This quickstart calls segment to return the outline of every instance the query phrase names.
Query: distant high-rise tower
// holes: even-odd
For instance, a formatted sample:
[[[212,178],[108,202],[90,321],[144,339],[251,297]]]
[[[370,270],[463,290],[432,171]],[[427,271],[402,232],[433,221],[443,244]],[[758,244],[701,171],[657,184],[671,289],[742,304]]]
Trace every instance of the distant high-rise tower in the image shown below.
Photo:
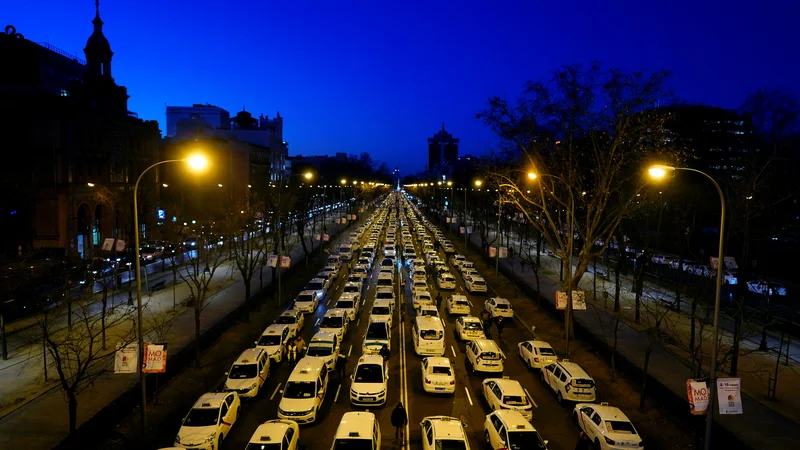
[[[460,139],[454,137],[445,130],[444,121],[441,130],[432,137],[428,139],[428,170],[434,170],[434,169],[452,165],[458,158],[458,144]]]

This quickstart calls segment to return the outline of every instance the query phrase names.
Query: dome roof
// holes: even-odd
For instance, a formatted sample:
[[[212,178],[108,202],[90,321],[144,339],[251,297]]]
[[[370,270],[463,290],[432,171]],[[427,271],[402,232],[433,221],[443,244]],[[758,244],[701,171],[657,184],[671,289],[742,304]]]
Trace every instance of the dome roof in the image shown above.
[[[96,55],[105,56],[113,54],[109,42],[105,36],[103,35],[102,28],[103,23],[98,13],[92,22],[94,25],[94,30],[91,36],[88,38],[84,52],[88,57],[91,55]]]

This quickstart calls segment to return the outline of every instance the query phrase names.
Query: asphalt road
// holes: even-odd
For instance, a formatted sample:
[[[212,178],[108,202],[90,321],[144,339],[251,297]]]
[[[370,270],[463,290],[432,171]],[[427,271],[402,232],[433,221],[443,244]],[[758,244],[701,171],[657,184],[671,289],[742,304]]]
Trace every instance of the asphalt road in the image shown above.
[[[389,363],[388,398],[386,405],[372,410],[378,418],[382,433],[383,448],[421,448],[420,423],[425,416],[444,415],[460,418],[467,426],[471,449],[484,448],[484,419],[490,411],[481,395],[482,376],[474,375],[465,368],[465,344],[457,341],[454,334],[454,317],[447,314],[443,303],[440,311],[445,323],[446,356],[454,362],[456,369],[456,390],[454,395],[437,396],[423,392],[421,376],[421,358],[414,353],[410,330],[414,313],[411,307],[409,283],[406,283],[404,295],[407,306],[403,322],[399,320],[399,308],[395,312],[392,334],[392,353]],[[527,369],[516,354],[516,344],[521,341],[531,339],[531,335],[518,324],[510,321],[503,331],[502,338],[498,340],[496,328],[492,328],[491,337],[497,340],[507,356],[503,375],[519,381],[527,390],[535,402],[533,424],[553,450],[574,448],[579,429],[570,421],[570,407],[559,405],[551,391],[547,390],[537,374]],[[291,372],[291,367],[285,362],[273,365],[270,376],[257,398],[243,401],[240,416],[221,446],[223,450],[244,448],[258,426],[266,420],[275,419],[283,385]],[[314,424],[301,426],[299,442],[303,449],[329,448],[341,418],[345,412],[365,409],[351,406],[349,399],[350,379],[341,380],[334,371],[330,378],[326,395],[317,420]],[[351,322],[343,341],[342,352],[349,354],[347,372],[348,378],[361,354],[361,346],[375,294],[375,285],[380,257],[376,257],[376,267],[370,276],[364,303],[355,321]],[[313,314],[306,315],[302,335],[308,343],[316,331],[316,323],[340,295],[346,276],[346,269],[342,269],[336,282],[323,302]],[[390,422],[391,410],[402,398],[409,415],[408,443],[394,441],[394,430]],[[459,282],[455,291],[442,291],[443,299],[454,293],[466,294],[471,303],[471,314],[478,317],[486,297],[468,294],[456,270],[451,270]],[[408,277],[408,270],[399,263],[396,268],[404,277]],[[429,278],[429,285],[433,298],[437,293],[435,282]],[[423,254],[420,243],[415,242],[419,256]],[[395,290],[401,290],[398,277]],[[385,228],[381,236],[381,243],[385,234]],[[406,351],[401,351],[404,342]],[[398,297],[397,304],[403,304]]]

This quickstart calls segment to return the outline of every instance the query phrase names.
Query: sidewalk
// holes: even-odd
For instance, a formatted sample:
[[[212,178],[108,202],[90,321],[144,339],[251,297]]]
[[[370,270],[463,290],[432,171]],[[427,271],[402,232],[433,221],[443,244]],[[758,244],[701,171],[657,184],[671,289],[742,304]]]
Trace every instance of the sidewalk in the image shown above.
[[[715,424],[751,448],[796,448],[797,440],[800,435],[796,430],[800,421],[797,413],[800,408],[800,376],[796,362],[790,359],[789,366],[780,366],[777,402],[766,399],[766,379],[763,372],[775,372],[775,359],[774,355],[752,352],[740,358],[740,375],[742,379],[744,415],[715,415]],[[650,358],[649,374],[653,379],[675,394],[676,399],[682,399],[687,406],[685,380],[691,377],[688,359],[680,350],[672,346],[667,347],[657,344]],[[648,341],[644,330],[633,324],[629,326],[620,326],[618,337],[618,358],[623,358],[641,371]],[[593,335],[602,342],[610,342],[610,324],[614,315],[604,309],[601,300],[593,303],[598,306],[596,314],[589,311],[575,311],[576,330]],[[540,273],[540,293],[543,301],[548,303],[549,309],[554,309],[555,292],[560,289],[558,259],[542,254]],[[519,258],[509,258],[500,261],[500,270],[511,279],[535,287],[535,277],[530,267],[520,274]],[[531,318],[537,306],[532,302],[514,301],[515,314],[525,326],[533,325]],[[628,312],[633,302],[629,291],[621,290],[622,309]],[[580,288],[588,292],[592,292],[593,273],[589,272],[581,281]],[[480,244],[480,238],[472,234],[470,257],[474,258]],[[688,327],[688,319],[670,316],[678,328]],[[458,247],[463,247],[463,237],[455,234],[452,242]],[[706,355],[710,354],[711,344],[706,339]],[[613,283],[610,288],[610,304],[613,304]],[[488,284],[494,284],[494,277],[488,273]],[[731,338],[727,333],[723,333],[723,341]],[[601,284],[598,278],[598,292],[602,291]],[[458,232],[457,228],[452,227],[448,232]],[[708,367],[710,361],[704,361],[704,368]],[[747,351],[748,341],[742,351]],[[726,376],[721,370],[719,376]]]
[[[43,382],[41,357],[30,358],[22,364],[16,356],[8,361],[0,362],[0,440],[0,448],[16,448],[22,441],[29,450],[50,449],[57,445],[67,436],[69,428],[67,406],[57,381],[53,381],[57,376],[51,368],[50,382]],[[173,297],[172,288],[167,288],[157,292],[149,299],[145,293],[143,300],[146,304],[145,324],[149,317],[156,317],[169,322],[167,336],[171,356],[192,344],[194,339],[194,314],[192,308],[179,305],[191,295],[185,283],[179,280],[176,290],[179,306],[176,310],[172,308]],[[215,272],[214,279],[218,287],[211,290],[201,317],[201,334],[205,332],[239,308],[244,302],[244,285],[238,271],[227,261]],[[91,386],[78,395],[78,427],[139,383],[137,374],[116,375],[110,372],[103,375]],[[302,246],[298,244],[291,252],[293,265],[301,264],[305,257]],[[41,342],[19,347],[18,352],[31,355],[41,352]],[[252,296],[260,291],[258,271],[252,279]],[[331,235],[346,226],[334,224],[332,219],[327,226]],[[264,274],[264,287],[271,283],[271,271],[268,267]],[[113,348],[116,344],[113,332],[109,330],[108,347]],[[113,357],[106,363],[113,370]],[[122,303],[128,302],[126,291]],[[146,338],[153,339],[152,332]]]

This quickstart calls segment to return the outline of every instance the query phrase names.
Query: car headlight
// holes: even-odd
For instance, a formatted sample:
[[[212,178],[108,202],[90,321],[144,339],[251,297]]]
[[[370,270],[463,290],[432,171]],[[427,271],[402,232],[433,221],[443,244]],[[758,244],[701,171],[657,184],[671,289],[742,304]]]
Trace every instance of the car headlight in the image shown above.
[[[205,439],[204,443],[212,442],[216,436],[217,432],[215,431],[214,431]]]
[[[248,390],[252,390],[256,388],[257,387],[257,383],[255,381],[248,389]]]
[[[176,437],[174,441],[175,444],[180,444],[181,442],[180,436],[179,435],[177,436]]]

